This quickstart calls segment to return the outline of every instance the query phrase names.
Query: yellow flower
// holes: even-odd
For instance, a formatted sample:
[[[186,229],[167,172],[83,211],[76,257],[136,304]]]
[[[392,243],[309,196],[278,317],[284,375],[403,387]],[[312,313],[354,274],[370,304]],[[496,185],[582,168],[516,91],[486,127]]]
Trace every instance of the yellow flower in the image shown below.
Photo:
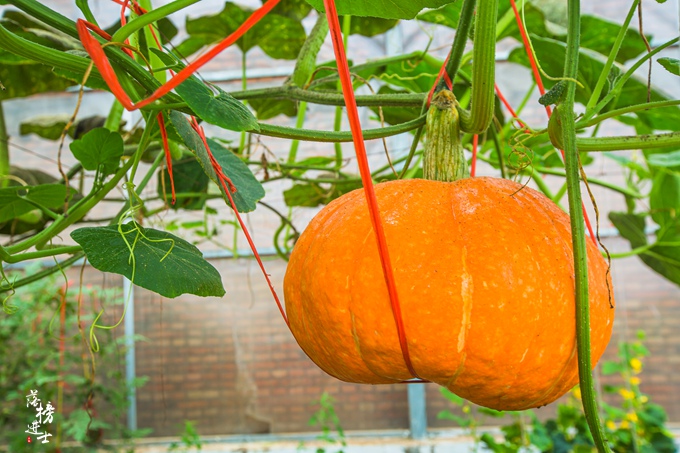
[[[620,425],[621,429],[628,429],[630,426],[628,421],[627,420],[623,420]]]
[[[636,386],[640,384],[640,382],[641,382],[639,377],[634,376],[630,378],[630,384]]]
[[[638,421],[638,417],[636,413],[635,412],[631,412],[627,414],[626,418],[630,421],[634,423]]]
[[[626,400],[633,400],[635,397],[635,393],[627,389],[623,389],[623,388],[619,390],[619,394]]]
[[[580,400],[581,398],[581,393],[580,388],[576,387],[572,392],[573,396],[578,399]]]
[[[614,431],[616,430],[617,426],[615,422],[611,420],[609,420],[606,422],[606,426],[609,430]]]
[[[629,361],[629,364],[631,368],[634,372],[639,373],[642,369],[642,363],[638,358],[634,358]]]
[[[645,395],[643,395],[639,398],[641,403],[647,403],[649,400],[647,396]]]

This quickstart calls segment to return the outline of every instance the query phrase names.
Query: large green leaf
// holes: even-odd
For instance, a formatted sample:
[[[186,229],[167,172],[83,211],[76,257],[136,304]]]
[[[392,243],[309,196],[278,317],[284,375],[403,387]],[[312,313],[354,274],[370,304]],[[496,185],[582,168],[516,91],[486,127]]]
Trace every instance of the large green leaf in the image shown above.
[[[639,255],[640,259],[647,265],[655,271],[675,284],[680,285],[680,246],[656,246],[650,248]],[[631,214],[619,212],[610,212],[609,218],[622,236],[629,241],[633,249],[643,247],[648,245],[647,238],[644,230],[646,216],[643,214]],[[658,241],[670,242],[676,242],[680,241],[680,235],[675,231],[668,229],[669,234],[662,232],[657,238]]]
[[[338,15],[366,16],[387,19],[412,19],[425,8],[437,8],[453,2],[455,0],[384,0],[380,1],[368,0],[338,0],[335,2]],[[325,11],[323,4],[323,0],[307,0],[311,5],[319,11]]]
[[[395,19],[384,19],[372,17],[364,17],[356,16],[351,18],[350,25],[350,34],[356,34],[368,37],[376,36],[382,34],[396,26],[399,20]]]
[[[204,259],[200,250],[188,242],[167,232],[142,227],[134,222],[126,224],[91,228],[81,228],[71,232],[71,237],[83,248],[91,265],[101,271],[123,275],[139,286],[169,298],[174,298],[182,294],[192,294],[200,296],[223,296],[225,293],[219,272],[208,262]]]
[[[604,67],[605,56],[588,49],[581,49],[579,56],[579,65],[577,78],[583,86],[576,89],[576,101],[585,105],[589,98],[600,74]],[[557,76],[563,73],[566,44],[558,40],[534,36],[532,40],[535,51],[543,69],[550,75]],[[675,106],[638,112],[635,114],[653,130],[677,130],[677,126],[680,122],[680,107]],[[641,104],[647,102],[647,87],[646,82],[632,76],[623,87],[615,102],[608,105],[607,109],[621,108],[636,104]],[[508,57],[510,61],[529,67],[529,62],[524,48],[520,47],[513,50]],[[669,98],[658,90],[651,89],[651,101],[669,100]],[[622,73],[615,65],[610,75],[615,78]],[[552,87],[555,82],[544,78],[544,82],[547,88]],[[607,94],[606,89],[601,96]]]
[[[123,140],[120,134],[109,130],[105,128],[97,128],[90,131],[70,144],[70,148],[75,157],[78,159],[86,170],[99,170],[104,175],[114,174],[120,163],[120,159],[124,152],[124,147]]]
[[[265,193],[264,189],[244,162],[237,156],[214,140],[208,139],[208,145],[216,161],[221,167],[224,174],[229,177],[238,191],[231,194],[238,212],[249,212],[255,210],[257,201],[264,197]],[[228,198],[223,189],[212,166],[208,153],[199,135],[193,130],[188,121],[180,112],[172,111],[169,116],[172,124],[175,128],[186,146],[195,154],[205,173],[214,182],[218,184],[225,200],[229,204]]]
[[[653,220],[661,227],[661,231],[676,228],[680,239],[680,173],[668,171],[659,171],[654,178],[650,195],[650,206]]]
[[[581,28],[580,45],[581,47],[593,50],[603,55],[608,56],[612,48],[621,29],[621,25],[604,19],[600,17],[588,15],[581,16]],[[646,51],[645,43],[640,33],[635,29],[629,28],[625,35],[618,53],[616,57],[616,61],[622,63],[636,57]],[[651,36],[646,37],[651,40]]]
[[[63,205],[66,198],[66,186],[59,184],[45,184],[36,186],[16,186],[0,189],[0,223],[15,219],[24,214],[37,209],[37,205],[47,208],[53,209]]]
[[[258,131],[259,127],[255,118],[244,104],[225,92],[216,87],[218,94],[216,95],[202,82],[193,75],[181,84],[175,90],[200,118],[207,122],[229,130],[238,131]]]
[[[182,161],[173,163],[174,188],[177,195],[184,193],[203,194],[186,198],[178,198],[176,203],[171,207],[174,209],[198,210],[203,208],[207,197],[209,180],[200,163],[194,158],[190,156]],[[163,198],[167,199],[171,199],[171,184],[167,169],[165,167],[158,175],[158,195]]]
[[[269,57],[280,59],[296,59],[306,38],[305,30],[299,20],[288,16],[271,13],[260,20],[252,29],[236,42],[237,46],[245,52],[256,46],[260,47]],[[203,45],[209,45],[220,41],[233,32],[252,15],[253,10],[237,5],[228,1],[223,9],[218,15],[205,16],[194,19],[186,19],[186,30],[194,41],[193,48],[199,43]]]
[[[30,96],[37,93],[54,92],[61,92],[74,84],[69,80],[56,76],[50,67],[39,64],[28,64],[12,65],[0,63],[0,79],[5,89],[0,90],[0,101],[10,99]]]

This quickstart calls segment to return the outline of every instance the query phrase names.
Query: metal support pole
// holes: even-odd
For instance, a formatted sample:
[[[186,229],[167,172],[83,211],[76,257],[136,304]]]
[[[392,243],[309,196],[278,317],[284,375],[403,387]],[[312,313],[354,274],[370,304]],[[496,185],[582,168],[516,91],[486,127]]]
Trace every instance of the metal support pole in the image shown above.
[[[414,439],[424,439],[427,435],[427,420],[426,405],[425,384],[407,384],[408,392],[409,419],[410,431],[410,437]]]
[[[125,354],[125,379],[128,392],[128,400],[127,421],[128,429],[132,431],[137,429],[137,420],[136,389],[134,385],[134,381],[136,376],[135,349],[135,344],[134,337],[135,333],[134,314],[135,309],[134,298],[134,288],[129,279],[123,278],[123,291],[124,303],[128,304],[124,321],[124,330],[126,351]]]

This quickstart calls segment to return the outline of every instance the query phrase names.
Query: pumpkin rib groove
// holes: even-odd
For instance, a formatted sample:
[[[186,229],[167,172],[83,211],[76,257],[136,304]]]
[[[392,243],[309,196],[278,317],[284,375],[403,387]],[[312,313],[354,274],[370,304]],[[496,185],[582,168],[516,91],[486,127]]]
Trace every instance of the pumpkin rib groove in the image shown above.
[[[456,227],[456,237],[461,238],[464,234],[461,228],[461,223],[457,216],[454,200],[455,193],[451,186],[447,186],[447,194],[448,208],[446,211],[449,216],[450,214],[450,225]],[[451,378],[446,380],[442,385],[448,389],[452,387],[465,368],[467,355],[465,352],[460,355],[460,363],[452,375]],[[458,337],[463,326],[455,326],[458,330],[458,334],[454,336]],[[451,266],[455,266],[453,262]]]
[[[553,237],[557,239],[557,244],[554,245],[553,250],[559,246],[559,250],[566,255],[566,263],[572,263],[572,255],[570,252],[570,246],[567,242],[562,231],[558,228],[554,218],[546,208],[544,201],[535,196],[532,192],[527,194],[531,197],[531,201],[515,198],[515,201],[522,205],[528,204],[535,209],[529,210],[523,206],[523,210],[530,212],[534,215],[542,217],[548,220],[548,224],[552,227],[552,231]],[[564,361],[558,374],[552,385],[546,388],[538,397],[531,401],[520,410],[538,406],[543,402],[549,399],[556,391],[561,394],[560,384],[572,365],[572,361],[576,350],[575,337],[574,335],[574,342],[568,358]],[[573,273],[573,263],[570,267],[569,275]],[[541,233],[548,235],[546,230]],[[573,304],[575,301],[568,301]],[[515,381],[519,380],[516,377]]]

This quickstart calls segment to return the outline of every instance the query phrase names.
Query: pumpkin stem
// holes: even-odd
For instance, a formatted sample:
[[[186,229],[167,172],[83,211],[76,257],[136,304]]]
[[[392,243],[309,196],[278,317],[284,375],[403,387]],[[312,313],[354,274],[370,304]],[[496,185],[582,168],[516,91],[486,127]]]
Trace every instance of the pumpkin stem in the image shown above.
[[[448,90],[441,90],[434,96],[427,115],[426,126],[427,138],[424,153],[423,174],[425,179],[445,182],[449,182],[469,177],[469,172],[462,145],[459,124],[459,115],[456,109],[458,104],[454,94]]]

